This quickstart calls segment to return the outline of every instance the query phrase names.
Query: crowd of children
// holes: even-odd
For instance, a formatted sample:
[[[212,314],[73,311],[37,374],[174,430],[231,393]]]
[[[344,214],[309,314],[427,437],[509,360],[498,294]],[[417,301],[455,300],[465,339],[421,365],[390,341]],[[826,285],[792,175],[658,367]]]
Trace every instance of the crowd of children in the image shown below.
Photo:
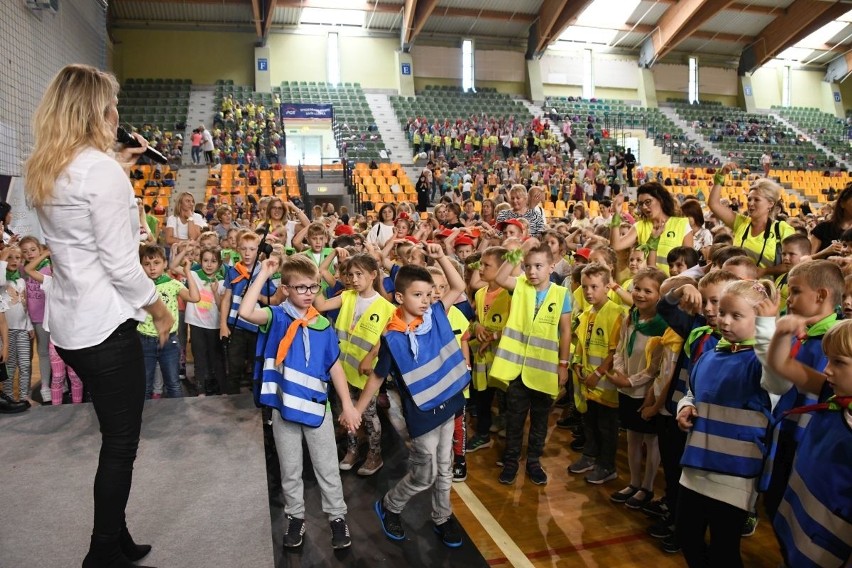
[[[237,393],[250,386],[258,404],[272,409],[272,429],[279,457],[287,523],[284,546],[300,547],[306,530],[302,456],[303,440],[308,446],[335,548],[351,546],[341,470],[369,476],[383,468],[381,410],[393,399],[405,418],[398,429],[409,449],[408,473],[375,501],[374,510],[388,539],[405,540],[405,506],[416,493],[431,491],[433,528],[448,547],[462,546],[462,533],[449,504],[452,483],[487,471],[468,472],[465,454],[498,446],[499,483],[516,484],[521,467],[532,484],[546,485],[552,475],[541,464],[553,406],[564,408],[556,426],[573,429],[575,459],[556,475],[579,476],[592,485],[625,479],[609,500],[653,517],[649,531],[668,553],[682,552],[689,566],[741,566],[740,539],[755,530],[759,501],[774,529],[787,566],[848,566],[852,549],[852,323],[852,279],[846,254],[852,250],[852,232],[843,233],[837,259],[813,260],[806,228],[781,240],[773,279],[707,215],[714,242],[672,248],[661,263],[652,240],[616,253],[609,245],[611,232],[625,229],[628,207],[614,211],[608,223],[584,226],[554,219],[539,238],[530,237],[527,219],[465,223],[414,213],[406,203],[381,219],[390,228],[381,243],[369,238],[370,226],[331,211],[313,210],[313,221],[294,208],[273,218],[271,205],[261,211],[257,229],[199,227],[198,237],[171,246],[141,245],[140,260],[177,322],[168,341],[160,347],[149,320],[138,325],[145,352],[148,398],[182,396],[188,387],[199,396]],[[42,381],[41,400],[61,405],[67,373],[73,402],[83,401],[82,385],[51,348],[44,299],[50,292],[49,252],[30,236],[0,251],[0,285],[4,286],[0,332],[8,375],[17,375],[20,397],[30,398],[32,339],[37,341]],[[181,334],[188,329],[195,379],[181,385]],[[620,429],[625,429],[628,471],[619,473],[616,461]],[[363,427],[368,453],[361,454],[359,430]],[[655,482],[661,464],[663,483]]]

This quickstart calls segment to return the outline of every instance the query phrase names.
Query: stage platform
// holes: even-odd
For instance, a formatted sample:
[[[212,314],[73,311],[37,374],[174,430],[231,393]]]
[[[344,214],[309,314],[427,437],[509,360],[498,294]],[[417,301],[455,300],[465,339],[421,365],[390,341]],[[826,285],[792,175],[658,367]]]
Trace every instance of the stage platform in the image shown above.
[[[138,542],[151,543],[154,548],[141,564],[163,568],[257,567],[274,566],[261,418],[249,395],[155,400],[146,402],[141,439],[127,514],[130,529]],[[19,568],[67,568],[80,565],[88,547],[92,518],[92,487],[100,442],[97,420],[91,404],[36,407],[25,414],[0,416],[0,490],[3,496],[0,511],[0,566]]]

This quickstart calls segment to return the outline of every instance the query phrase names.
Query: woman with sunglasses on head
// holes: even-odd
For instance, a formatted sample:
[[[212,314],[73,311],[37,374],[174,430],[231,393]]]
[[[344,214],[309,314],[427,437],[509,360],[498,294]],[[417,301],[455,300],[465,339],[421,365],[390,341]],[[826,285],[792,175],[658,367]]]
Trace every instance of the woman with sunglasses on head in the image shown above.
[[[615,251],[630,249],[638,245],[646,247],[649,252],[656,252],[656,266],[668,275],[667,255],[671,249],[682,246],[693,247],[693,235],[688,219],[682,216],[675,200],[665,188],[657,182],[648,182],[639,187],[637,193],[637,212],[641,218],[623,235],[617,230],[611,231],[610,244]],[[620,193],[613,200],[613,215],[621,215],[623,211],[624,193]]]
[[[811,258],[816,259],[839,255],[841,248],[840,237],[845,230],[852,229],[852,182],[841,191],[834,205],[832,213],[826,220],[817,224],[813,229],[809,237],[811,244]]]
[[[769,276],[776,276],[787,271],[788,267],[781,264],[781,241],[794,233],[795,229],[785,221],[775,219],[782,205],[780,199],[783,190],[775,181],[765,178],[758,178],[751,183],[747,198],[747,215],[735,212],[721,202],[721,193],[726,174],[738,167],[732,162],[726,165],[714,175],[713,186],[709,195],[708,204],[711,210],[733,232],[733,244],[746,250],[750,258],[754,260],[758,267],[760,277]]]
[[[139,215],[128,175],[129,167],[148,146],[140,135],[134,135],[141,148],[115,148],[119,84],[112,75],[84,65],[69,65],[59,71],[48,87],[34,116],[35,146],[26,164],[27,200],[35,208],[51,257],[53,273],[52,291],[48,298],[51,338],[61,358],[76,370],[91,395],[103,439],[94,486],[94,523],[89,550],[82,564],[83,568],[129,568],[150,551],[151,546],[134,544],[124,517],[140,435],[145,388],[145,373],[142,345],[135,327],[150,313],[162,345],[168,337],[174,320],[139,262]],[[70,559],[58,563],[70,565]]]

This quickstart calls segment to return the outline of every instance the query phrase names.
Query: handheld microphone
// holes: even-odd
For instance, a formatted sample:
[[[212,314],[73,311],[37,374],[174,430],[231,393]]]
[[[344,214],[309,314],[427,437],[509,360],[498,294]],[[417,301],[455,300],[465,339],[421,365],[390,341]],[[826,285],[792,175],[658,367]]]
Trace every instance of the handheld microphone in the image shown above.
[[[131,135],[121,127],[117,127],[116,141],[128,147],[138,148],[142,145]],[[145,156],[152,160],[161,164],[167,164],[168,160],[165,156],[151,146],[148,146],[143,154]]]

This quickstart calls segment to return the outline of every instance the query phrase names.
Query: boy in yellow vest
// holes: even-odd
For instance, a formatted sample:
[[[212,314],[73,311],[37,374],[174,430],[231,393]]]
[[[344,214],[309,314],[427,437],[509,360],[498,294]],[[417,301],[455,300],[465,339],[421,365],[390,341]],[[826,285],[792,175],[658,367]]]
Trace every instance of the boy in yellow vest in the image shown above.
[[[587,400],[587,409],[583,416],[583,428],[586,439],[581,459],[570,465],[567,471],[574,474],[590,472],[585,478],[588,483],[601,484],[616,479],[615,459],[618,433],[618,395],[616,387],[605,377],[612,365],[613,357],[617,347],[624,312],[622,307],[609,299],[607,295],[611,278],[610,268],[597,263],[591,263],[582,270],[581,281],[584,296],[589,305],[580,316],[577,328],[577,347],[572,361],[574,373]]]
[[[506,446],[502,461],[503,469],[499,477],[500,483],[509,484],[514,482],[518,472],[524,426],[528,412],[530,417],[526,470],[527,475],[534,484],[543,485],[547,483],[547,475],[540,463],[546,437],[549,412],[555,398],[567,381],[571,339],[571,296],[564,287],[551,283],[550,275],[555,265],[551,248],[535,239],[528,239],[522,247],[506,254],[505,261],[497,273],[495,282],[512,294],[509,318],[502,333],[491,370],[490,379],[506,384]],[[523,274],[515,278],[511,273],[523,257]]]

